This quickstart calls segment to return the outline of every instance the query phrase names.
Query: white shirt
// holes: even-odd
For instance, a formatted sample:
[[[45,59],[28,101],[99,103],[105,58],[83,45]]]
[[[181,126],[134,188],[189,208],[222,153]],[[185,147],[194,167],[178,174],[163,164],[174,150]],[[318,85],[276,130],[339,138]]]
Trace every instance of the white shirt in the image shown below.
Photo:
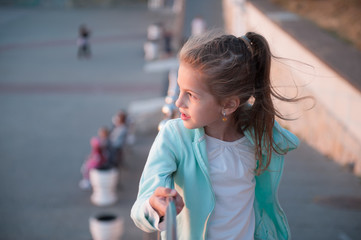
[[[233,142],[226,142],[206,135],[207,151],[208,156],[210,177],[215,195],[216,201],[215,207],[208,224],[207,240],[224,239],[236,239],[249,240],[253,239],[255,227],[255,219],[253,206],[254,198],[255,183],[254,172],[256,165],[254,150],[247,138],[245,137]]]
[[[247,138],[245,137],[233,142],[226,142],[206,135],[206,142],[210,176],[216,200],[215,207],[208,224],[207,240],[225,239],[230,240],[232,239],[253,240],[255,225],[255,219],[253,206],[254,198],[255,183],[254,172],[256,165],[254,150]],[[157,213],[151,206],[148,199],[145,203],[144,210],[156,228],[161,231],[165,230],[165,222],[159,223],[159,217]]]

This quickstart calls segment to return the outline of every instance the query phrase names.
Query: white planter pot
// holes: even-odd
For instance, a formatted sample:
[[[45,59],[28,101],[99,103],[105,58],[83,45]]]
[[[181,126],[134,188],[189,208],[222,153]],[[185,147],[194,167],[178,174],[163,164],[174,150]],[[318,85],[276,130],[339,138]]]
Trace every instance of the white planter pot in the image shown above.
[[[117,192],[118,174],[119,176],[118,170],[114,168],[108,169],[92,169],[90,172],[90,179],[93,190],[91,197],[92,203],[98,206],[104,206],[114,204],[117,200]]]
[[[144,54],[145,60],[154,60],[158,58],[159,56],[159,44],[155,41],[148,41],[144,43],[144,50],[145,56]]]
[[[111,214],[104,214],[96,216],[90,218],[89,222],[90,226],[90,230],[93,240],[120,240],[122,235],[123,235],[123,219]]]

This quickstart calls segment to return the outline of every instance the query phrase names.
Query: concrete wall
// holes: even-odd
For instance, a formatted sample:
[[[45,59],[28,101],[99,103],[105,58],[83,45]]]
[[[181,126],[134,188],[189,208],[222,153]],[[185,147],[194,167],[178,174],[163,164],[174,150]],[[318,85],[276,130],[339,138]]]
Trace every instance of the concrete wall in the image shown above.
[[[277,90],[288,97],[310,95],[314,97],[316,105],[312,107],[312,101],[308,100],[293,104],[275,101],[276,105],[280,111],[288,117],[298,119],[293,121],[281,121],[282,124],[316,149],[341,164],[350,167],[355,174],[361,176],[361,95],[359,91],[307,49],[271,20],[276,18],[280,21],[299,21],[298,16],[284,12],[278,12],[266,15],[250,3],[240,0],[223,0],[226,29],[229,33],[239,36],[243,35],[246,31],[252,31],[262,34],[268,40],[274,55],[288,59],[274,61],[272,69],[272,81]]]

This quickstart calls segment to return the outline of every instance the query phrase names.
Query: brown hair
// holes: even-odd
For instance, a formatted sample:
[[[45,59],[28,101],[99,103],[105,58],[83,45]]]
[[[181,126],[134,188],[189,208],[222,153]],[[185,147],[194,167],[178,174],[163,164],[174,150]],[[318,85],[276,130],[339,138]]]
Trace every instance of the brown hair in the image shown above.
[[[278,147],[274,144],[272,131],[274,126],[275,116],[285,119],[277,111],[274,106],[272,100],[272,96],[284,101],[297,101],[297,99],[290,99],[283,97],[274,91],[272,87],[270,78],[271,60],[272,55],[267,40],[262,36],[253,32],[249,32],[244,36],[238,38],[232,35],[213,36],[218,33],[211,32],[199,37],[191,37],[185,44],[179,53],[180,61],[188,64],[202,73],[211,92],[219,102],[226,97],[234,96],[238,96],[240,100],[240,106],[233,114],[237,129],[241,133],[248,129],[252,132],[255,145],[255,157],[259,161],[256,173],[259,174],[268,168],[273,151],[283,154]],[[263,161],[262,155],[262,151],[267,154],[266,162]],[[249,104],[251,99],[254,104]]]

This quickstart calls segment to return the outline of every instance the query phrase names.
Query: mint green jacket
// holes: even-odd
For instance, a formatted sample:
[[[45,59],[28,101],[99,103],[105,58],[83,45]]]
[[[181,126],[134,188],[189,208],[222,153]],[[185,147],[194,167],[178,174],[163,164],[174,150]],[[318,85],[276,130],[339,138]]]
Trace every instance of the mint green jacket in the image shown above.
[[[181,119],[169,120],[159,133],[152,146],[140,180],[138,196],[131,210],[131,216],[136,225],[144,231],[149,232],[158,230],[154,227],[154,219],[150,219],[144,212],[143,207],[144,203],[153,193],[157,187],[162,186],[176,189],[184,200],[185,206],[177,218],[177,232],[179,240],[191,240],[206,239],[207,228],[209,220],[215,205],[215,196],[212,187],[209,173],[204,128],[186,129]],[[290,232],[286,217],[279,203],[277,194],[284,163],[284,156],[274,153],[268,170],[255,177],[256,181],[254,206],[255,214],[255,239],[290,239]],[[273,133],[274,142],[284,152],[294,149],[299,145],[298,138],[275,122]],[[245,133],[246,137],[254,144],[250,131]]]

